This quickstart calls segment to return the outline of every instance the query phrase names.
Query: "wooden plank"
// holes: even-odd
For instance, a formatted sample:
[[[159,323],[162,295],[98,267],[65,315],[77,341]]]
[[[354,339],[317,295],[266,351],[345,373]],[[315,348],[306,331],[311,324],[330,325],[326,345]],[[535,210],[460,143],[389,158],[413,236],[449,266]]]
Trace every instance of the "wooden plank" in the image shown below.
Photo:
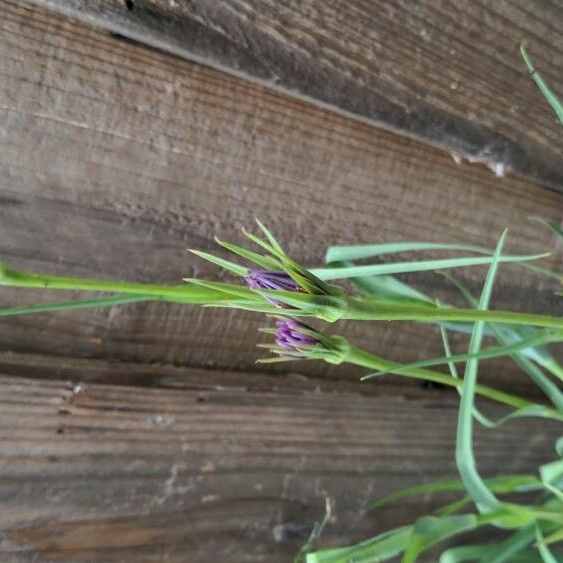
[[[76,358],[68,355],[60,356],[40,354],[0,352],[0,372],[13,376],[49,380],[72,379],[75,384],[95,383],[170,389],[209,390],[218,391],[228,388],[252,392],[286,393],[291,392],[360,393],[364,396],[400,396],[405,399],[440,399],[449,397],[455,393],[451,388],[430,385],[422,381],[415,381],[394,376],[382,376],[373,381],[360,384],[349,373],[347,378],[340,373],[318,377],[298,371],[277,372],[260,370],[244,371],[229,369],[189,368],[189,379],[185,367],[162,364],[117,361],[110,359]],[[546,399],[537,388],[531,386],[525,377],[513,378],[508,382],[506,377],[498,379],[513,393],[544,403]]]
[[[511,227],[508,249],[522,254],[555,249],[546,265],[560,269],[563,255],[549,231],[527,217],[538,214],[559,221],[563,196],[517,178],[495,178],[487,168],[455,163],[448,155],[419,143],[371,127],[188,62],[121,41],[50,12],[3,0],[0,27],[0,125],[5,134],[0,136],[0,257],[19,267],[62,274],[174,283],[186,276],[226,277],[184,252],[188,246],[214,251],[213,235],[241,242],[240,228],[258,216],[271,227],[296,260],[318,265],[328,244],[400,240],[460,241],[492,245],[504,226]],[[264,323],[263,317],[238,312],[175,307],[158,304],[136,304],[129,307],[3,319],[0,328],[2,351],[254,371],[256,328]],[[403,323],[337,326],[356,343],[393,358],[408,360],[441,353],[438,333]],[[552,313],[562,310],[553,297],[551,282],[528,271],[506,267],[501,271],[494,302],[497,307],[517,306]],[[311,363],[277,369],[356,379],[359,371]],[[1,289],[2,305],[60,299],[62,295]],[[484,363],[483,374],[513,387],[514,369],[505,363]],[[419,278],[421,287],[446,300],[454,299],[454,292],[435,276]],[[461,274],[475,292],[482,286],[482,267]]]
[[[345,1],[279,2],[272,0],[230,0],[226,2],[147,0],[33,0],[37,3],[143,43],[222,70],[371,123],[429,142],[475,162],[483,162],[502,175],[510,171],[526,175],[559,190],[563,189],[563,143],[558,122],[526,73],[517,47],[526,40],[538,66],[557,91],[563,70],[563,7],[557,2],[532,1],[466,2],[462,0],[425,2]]]
[[[436,508],[436,499],[419,498],[375,512],[366,510],[370,501],[397,488],[425,480],[455,475],[453,448],[457,398],[410,400],[398,397],[367,397],[352,393],[297,392],[262,393],[226,387],[219,390],[162,389],[92,384],[76,385],[79,371],[70,382],[0,376],[0,497],[3,509],[0,513],[0,556],[3,561],[57,560],[72,561],[288,561],[304,541],[314,520],[322,517],[325,496],[332,499],[334,517],[323,538],[323,545],[356,541]],[[486,475],[529,471],[552,457],[552,442],[557,436],[558,426],[530,420],[513,422],[500,432],[477,431],[478,467]]]

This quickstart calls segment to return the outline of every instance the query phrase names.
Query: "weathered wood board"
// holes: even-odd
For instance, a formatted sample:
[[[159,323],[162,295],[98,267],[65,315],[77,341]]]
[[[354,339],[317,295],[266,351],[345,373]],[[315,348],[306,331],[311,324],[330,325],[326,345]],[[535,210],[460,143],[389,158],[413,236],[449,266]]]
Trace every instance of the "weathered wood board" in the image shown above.
[[[484,162],[500,173],[513,171],[533,177],[556,189],[563,189],[563,144],[560,128],[553,113],[535,89],[525,70],[519,52],[519,44],[527,42],[537,65],[561,95],[563,69],[563,7],[559,2],[526,1],[467,2],[463,1],[395,2],[354,0],[297,2],[266,0],[230,0],[223,2],[193,0],[33,0],[38,3],[148,45],[194,60],[375,124],[424,140],[479,162]]]
[[[497,178],[485,167],[456,163],[446,154],[418,143],[283,96],[197,65],[118,40],[48,11],[3,1],[0,25],[0,172],[0,257],[20,267],[62,274],[175,283],[185,276],[225,277],[184,250],[189,246],[214,251],[213,235],[241,242],[240,228],[259,217],[270,226],[294,257],[310,265],[320,263],[328,244],[400,240],[460,241],[492,245],[504,226],[511,227],[508,250],[524,253],[555,250],[546,265],[560,269],[563,254],[548,230],[528,218],[534,214],[560,220],[563,196],[514,177]],[[0,325],[0,345],[4,351],[221,368],[254,369],[256,328],[265,322],[261,317],[231,311],[207,310],[152,304],[140,304],[122,308],[3,319]],[[407,360],[441,352],[438,334],[422,326],[378,324],[337,327],[357,342],[390,357]],[[557,312],[550,282],[527,271],[508,267],[502,269],[494,304]],[[2,305],[62,298],[61,294],[32,293],[1,288]],[[357,377],[357,371],[312,364],[297,369],[336,377]],[[422,277],[421,287],[449,299],[455,295],[436,277]],[[484,271],[479,267],[461,273],[475,291],[479,290]],[[507,379],[514,373],[506,364],[492,364],[482,373]]]
[[[322,365],[282,365],[277,372],[256,369],[256,329],[265,319],[239,312],[144,304],[129,307],[3,319],[0,323],[0,431],[0,561],[289,561],[323,513],[325,496],[332,498],[334,515],[323,539],[324,545],[353,542],[432,510],[437,502],[427,497],[373,513],[366,510],[370,500],[399,487],[455,473],[453,446],[457,398],[453,393],[385,380],[369,385],[355,383],[359,371]],[[276,233],[292,255],[307,264],[319,264],[328,244],[399,240],[460,241],[492,245],[504,226],[511,227],[509,250],[521,253],[554,250],[546,266],[560,269],[563,253],[547,230],[527,217],[537,215],[560,220],[563,196],[522,177],[497,178],[486,166],[458,164],[444,151],[248,81],[257,78],[272,87],[270,75],[256,76],[259,66],[238,68],[243,80],[131,42],[29,4],[0,0],[0,258],[19,267],[61,274],[175,283],[185,276],[227,277],[184,252],[190,246],[212,251],[214,234],[241,242],[240,228],[259,216]],[[322,99],[312,84],[296,83],[292,92],[481,159],[513,168],[546,185],[559,183],[552,117],[512,58],[496,74],[489,60],[483,66],[490,81],[472,84],[481,71],[475,57],[462,70],[470,29],[460,39],[460,58],[444,69],[435,56],[442,37],[425,23],[424,7],[404,4],[395,8],[417,17],[431,35],[415,61],[433,60],[425,92],[418,92],[426,67],[417,65],[405,83],[415,19],[405,18],[404,51],[397,48],[395,77],[386,59],[377,72],[367,69],[371,56],[387,50],[383,37],[372,55],[359,54],[352,73],[337,61],[354,62],[342,45],[334,53],[318,34],[319,71],[343,87],[341,99]],[[194,31],[186,54],[210,64],[234,70],[242,39],[261,66],[286,43],[288,55],[301,75],[312,65],[305,49],[297,57],[295,37],[275,38],[261,59],[256,52],[269,28],[267,3],[246,3],[257,14],[252,28],[224,26],[222,44],[216,29],[241,18],[240,3],[209,4],[132,2],[133,10],[118,18],[115,2],[65,2],[50,2],[99,25],[103,9],[124,29],[156,30],[146,22],[182,22],[182,38]],[[478,465],[485,475],[529,470],[551,458],[555,428],[549,424],[521,420],[498,432],[477,432]],[[425,327],[380,324],[337,327],[359,344],[400,360],[440,353],[439,337]],[[552,282],[528,271],[503,266],[494,304],[557,313]],[[475,49],[479,56],[510,43],[512,12],[500,5],[482,10],[488,19],[480,37],[489,37],[491,25],[504,33]],[[548,32],[558,26],[556,7],[550,19],[531,4],[524,25],[544,47],[559,45]],[[534,393],[507,363],[484,363],[481,376],[518,392]],[[59,299],[64,295],[0,289],[0,306]],[[434,276],[420,277],[420,287],[450,300],[455,293]],[[508,118],[492,104],[493,95],[505,93],[515,91]],[[460,272],[474,291],[480,290],[483,268]],[[309,22],[319,30],[325,3],[313,3]],[[347,108],[351,84],[359,92],[368,105]],[[355,2],[348,5],[359,20],[373,8]],[[438,92],[453,79],[458,85],[455,99]],[[291,6],[285,7],[288,31],[294,32]],[[512,115],[527,107],[521,122]],[[469,100],[483,93],[475,109]],[[555,47],[551,69],[559,64]]]
[[[368,510],[369,501],[414,482],[454,475],[455,397],[443,398],[436,394],[414,401],[397,396],[369,397],[343,392],[254,392],[241,388],[166,389],[77,383],[81,376],[78,370],[72,380],[51,381],[0,376],[0,560],[5,561],[217,561],[288,562],[305,540],[314,521],[322,517],[326,496],[332,500],[333,518],[323,538],[323,545],[356,541],[434,509],[439,499],[424,497],[374,512]],[[524,472],[551,458],[557,428],[543,422],[509,424],[505,431],[476,433],[479,468],[487,476],[503,471]]]

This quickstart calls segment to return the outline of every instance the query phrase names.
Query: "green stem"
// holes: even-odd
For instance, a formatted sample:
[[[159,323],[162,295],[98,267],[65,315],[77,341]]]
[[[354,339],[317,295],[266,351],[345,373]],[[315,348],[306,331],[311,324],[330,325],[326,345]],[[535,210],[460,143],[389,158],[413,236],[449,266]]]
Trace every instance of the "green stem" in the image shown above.
[[[457,380],[448,375],[430,370],[418,368],[412,369],[401,369],[401,364],[385,359],[355,347],[351,346],[345,361],[366,368],[379,371],[385,371],[392,370],[394,373],[416,379],[431,381],[460,389],[463,387],[463,379]],[[484,385],[476,384],[476,392],[482,396],[515,408],[524,408],[532,405],[533,403],[514,395],[500,391]]]
[[[561,318],[544,315],[504,311],[463,309],[441,307],[437,308],[423,307],[414,305],[410,306],[393,305],[386,303],[379,303],[375,301],[355,298],[348,300],[346,309],[341,318],[355,320],[410,320],[426,322],[457,321],[476,321],[497,322],[509,324],[528,325],[563,329],[563,319]]]
[[[185,283],[181,285],[168,286],[164,285],[90,279],[86,278],[76,278],[53,276],[22,272],[4,267],[0,269],[0,285],[31,288],[96,291],[118,293],[123,293],[131,295],[141,295],[147,298],[185,303],[203,304],[229,300],[233,298],[224,293],[208,288]]]

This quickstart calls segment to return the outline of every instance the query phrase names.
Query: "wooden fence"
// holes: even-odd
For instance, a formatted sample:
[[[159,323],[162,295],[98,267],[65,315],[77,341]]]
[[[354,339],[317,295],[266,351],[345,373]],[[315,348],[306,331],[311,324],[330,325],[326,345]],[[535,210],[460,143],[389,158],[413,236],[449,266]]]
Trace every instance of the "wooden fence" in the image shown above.
[[[405,240],[452,241],[492,245],[504,227],[510,228],[508,249],[522,254],[551,250],[546,266],[561,269],[563,252],[549,231],[530,216],[561,220],[563,175],[561,130],[524,69],[517,48],[526,39],[537,66],[553,84],[560,83],[563,60],[563,9],[555,3],[322,2],[283,4],[262,0],[214,3],[153,0],[41,0],[34,4],[0,0],[0,258],[19,267],[59,274],[173,283],[188,275],[226,279],[222,273],[185,252],[188,247],[215,251],[213,237],[241,241],[240,229],[258,217],[274,231],[291,255],[309,265],[320,264],[329,244]],[[331,497],[335,516],[324,536],[325,545],[352,542],[432,510],[435,500],[428,498],[375,512],[368,511],[370,501],[392,489],[455,473],[452,447],[457,398],[451,393],[391,379],[361,384],[358,370],[317,364],[256,367],[258,315],[140,302],[127,307],[14,317],[0,322],[0,560],[5,561],[289,561],[323,513],[325,496]],[[550,458],[555,428],[528,421],[478,435],[479,468],[493,476],[500,458],[517,473]],[[379,323],[369,327],[348,324],[342,329],[354,342],[404,362],[440,353],[439,335],[428,327]],[[562,312],[553,295],[554,283],[532,272],[505,266],[499,277],[494,306]],[[483,364],[483,380],[533,396],[534,391],[507,360]],[[51,301],[63,295],[2,288],[0,305]],[[436,295],[455,301],[455,291],[436,275],[406,277]],[[483,268],[459,272],[471,289],[481,287]],[[414,440],[413,427],[425,442]]]

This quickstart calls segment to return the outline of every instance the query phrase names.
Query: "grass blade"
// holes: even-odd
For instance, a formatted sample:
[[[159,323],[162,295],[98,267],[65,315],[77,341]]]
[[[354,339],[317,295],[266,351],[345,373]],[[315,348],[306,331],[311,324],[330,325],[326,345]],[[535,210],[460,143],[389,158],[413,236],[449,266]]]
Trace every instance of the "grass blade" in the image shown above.
[[[525,356],[525,351],[521,351],[523,352],[510,354],[514,361],[528,374],[531,379],[546,395],[557,409],[563,412],[563,394],[558,387],[543,374],[542,371]],[[527,351],[529,355],[537,362],[556,376],[560,378],[562,370],[558,363],[545,349],[535,347]],[[490,323],[488,325],[498,342],[505,344],[512,340],[522,337],[520,327],[508,327]],[[475,299],[463,284],[453,277],[446,275],[446,278],[453,283],[472,306],[477,307],[477,302]]]
[[[402,364],[398,366],[403,372],[411,369],[441,365],[458,363],[476,359],[490,359],[505,356],[529,347],[547,343],[560,341],[563,337],[563,331],[546,330],[536,331],[533,335],[511,344],[490,347],[483,349],[476,353],[472,354],[448,355],[440,357],[427,359],[407,364]],[[395,373],[394,370],[389,370],[363,376],[362,380],[368,379],[372,377]],[[444,336],[447,342],[447,336]],[[449,348],[449,344],[445,344]]]
[[[492,257],[472,257],[430,260],[421,261],[399,262],[388,264],[379,264],[355,266],[336,268],[318,268],[311,270],[315,275],[324,281],[376,275],[381,275],[428,271],[483,265],[490,265],[492,262]],[[549,253],[535,255],[510,257],[506,256],[500,259],[501,262],[521,262],[547,257]]]
[[[467,361],[462,387],[456,441],[456,462],[460,476],[469,495],[474,501],[480,512],[489,512],[498,508],[500,503],[477,472],[473,448],[473,412],[478,365],[478,358]],[[499,239],[485,282],[478,305],[478,310],[487,310],[489,304],[498,265],[507,231],[505,230]],[[476,321],[469,345],[469,354],[474,354],[479,351],[483,335],[484,321]]]
[[[248,268],[246,268],[237,264],[205,252],[192,249],[189,249],[189,251],[198,256],[235,274],[242,277],[248,274]]]
[[[414,563],[422,552],[439,542],[458,534],[472,530],[485,523],[477,516],[472,514],[441,517],[426,516],[419,519],[414,526],[401,563]]]
[[[53,303],[32,305],[0,309],[0,317],[61,311],[88,308],[95,308],[108,307],[156,299],[150,296],[134,295],[128,295],[118,295],[110,297],[104,297],[80,300],[72,300]]]
[[[536,524],[535,528],[536,534],[537,544],[538,550],[541,556],[544,563],[561,563],[561,559],[556,559],[555,557],[548,547],[548,545],[544,538],[540,527]]]
[[[421,494],[464,491],[464,485],[460,479],[450,479],[431,482],[417,485],[399,490],[371,504],[370,508],[379,508],[408,497]],[[501,494],[519,492],[523,492],[542,489],[542,482],[535,476],[526,474],[515,474],[511,475],[505,475],[485,480],[488,486],[495,492]]]
[[[459,375],[455,364],[452,360],[451,348],[449,342],[446,329],[441,324],[439,328],[442,340],[442,341],[448,362],[448,367],[453,378],[459,379]],[[494,423],[474,406],[473,411],[473,416],[479,423],[486,427],[490,428],[494,427]],[[456,388],[456,389],[461,396],[461,388]]]
[[[547,227],[559,238],[563,238],[563,228],[556,222],[539,216],[535,216],[531,218],[541,223]]]
[[[216,238],[216,242],[222,247],[254,264],[255,264],[266,270],[273,270],[275,271],[280,269],[280,264],[274,259],[268,256],[262,255],[247,249],[231,243],[222,241]]]
[[[330,263],[344,261],[351,261],[371,258],[383,255],[405,252],[409,252],[425,250],[452,250],[469,252],[473,252],[492,255],[492,250],[479,246],[450,243],[444,243],[422,242],[413,241],[411,242],[404,242],[373,244],[364,244],[345,246],[332,246],[328,248],[325,257],[325,263]]]
[[[563,540],[563,528],[561,528],[546,537],[544,537],[541,541],[541,543],[543,543],[547,545],[554,543],[562,542]],[[540,543],[540,541],[537,542]]]
[[[306,559],[307,563],[350,563],[351,560],[355,563],[370,563],[384,561],[393,557],[399,554],[404,550],[411,532],[413,526],[404,526],[384,533],[352,546],[341,548],[327,549],[308,554]]]
[[[500,544],[483,557],[480,563],[511,563],[516,555],[533,543],[535,536],[535,530],[533,524],[521,528]]]
[[[443,552],[438,563],[470,563],[481,562],[483,557],[487,555],[496,548],[498,549],[498,544],[482,544],[470,546],[460,546],[448,549],[447,551]],[[518,553],[512,555],[510,563],[543,563],[536,550],[528,548],[523,550]]]
[[[520,50],[526,66],[538,88],[557,116],[561,124],[563,124],[563,106],[556,95],[551,89],[541,75],[536,70],[526,50],[522,44]]]

